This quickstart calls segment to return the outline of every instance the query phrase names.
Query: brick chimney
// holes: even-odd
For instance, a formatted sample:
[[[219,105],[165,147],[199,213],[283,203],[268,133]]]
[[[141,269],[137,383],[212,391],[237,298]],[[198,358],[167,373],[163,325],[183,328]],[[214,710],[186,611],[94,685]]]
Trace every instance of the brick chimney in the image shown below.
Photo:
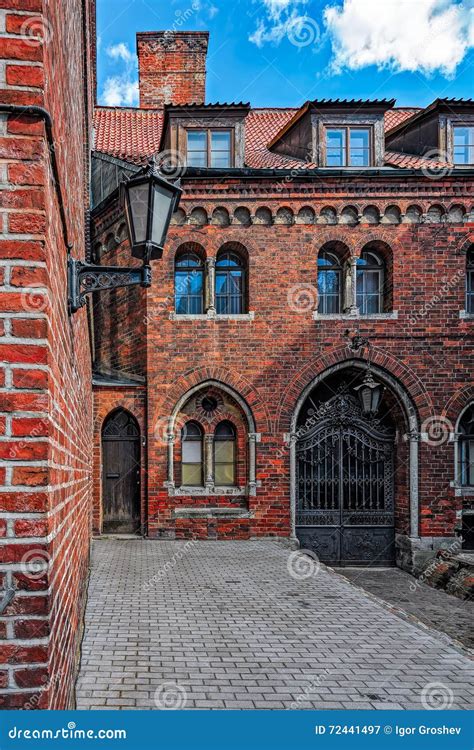
[[[201,104],[205,103],[206,60],[209,32],[172,31],[161,31],[157,32],[137,32],[137,48],[139,71],[139,88],[140,108],[162,108],[164,104],[185,104],[196,103]]]

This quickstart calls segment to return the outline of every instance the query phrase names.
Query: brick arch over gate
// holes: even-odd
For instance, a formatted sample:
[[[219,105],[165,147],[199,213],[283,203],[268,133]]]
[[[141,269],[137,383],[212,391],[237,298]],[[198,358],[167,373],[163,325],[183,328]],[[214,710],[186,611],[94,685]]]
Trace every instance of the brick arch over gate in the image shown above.
[[[405,427],[409,445],[409,493],[410,537],[416,539],[419,535],[419,452],[420,426],[425,418],[432,414],[432,405],[418,378],[397,360],[382,352],[374,349],[371,353],[372,371],[392,392],[397,399],[406,422]],[[314,388],[332,374],[352,366],[362,370],[365,366],[365,359],[361,357],[348,356],[348,349],[344,347],[321,359],[316,371],[314,365],[312,378],[310,367],[304,369],[305,380],[294,378],[292,390],[287,390],[288,402],[291,401],[289,420],[284,422],[290,435],[295,435],[298,414],[305,399]],[[290,441],[290,503],[291,535],[295,538],[296,500],[296,443],[293,437]],[[409,382],[408,388],[402,381]],[[294,391],[299,388],[295,399]]]
[[[344,346],[333,350],[333,351],[314,360],[299,372],[295,376],[290,382],[283,394],[278,407],[277,432],[289,432],[291,428],[291,422],[296,404],[301,395],[311,383],[320,377],[322,373],[335,365],[342,364],[349,366],[354,362],[364,362],[364,358],[353,354],[348,347]],[[421,381],[414,372],[399,360],[379,348],[371,347],[371,362],[396,379],[412,401],[417,411],[420,422],[434,414],[432,400]]]
[[[230,388],[244,400],[252,413],[258,432],[268,432],[270,422],[265,404],[257,389],[247,380],[235,372],[216,366],[210,366],[191,369],[176,380],[161,404],[157,405],[157,411],[163,414],[172,414],[177,404],[183,396],[196,386],[213,381],[217,386],[221,384]]]

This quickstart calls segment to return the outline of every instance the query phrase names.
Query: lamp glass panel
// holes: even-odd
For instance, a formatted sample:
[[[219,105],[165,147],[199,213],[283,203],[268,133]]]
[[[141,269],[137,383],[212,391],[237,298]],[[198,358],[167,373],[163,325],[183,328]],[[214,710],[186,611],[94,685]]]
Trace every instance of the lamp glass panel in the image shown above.
[[[153,187],[154,196],[153,205],[153,215],[151,240],[159,246],[163,246],[170,216],[170,209],[174,201],[174,193],[159,183],[155,183]]]
[[[145,242],[146,238],[147,223],[148,217],[148,208],[149,186],[148,181],[140,184],[129,187],[129,199],[131,218],[132,220],[135,243],[140,243]]]

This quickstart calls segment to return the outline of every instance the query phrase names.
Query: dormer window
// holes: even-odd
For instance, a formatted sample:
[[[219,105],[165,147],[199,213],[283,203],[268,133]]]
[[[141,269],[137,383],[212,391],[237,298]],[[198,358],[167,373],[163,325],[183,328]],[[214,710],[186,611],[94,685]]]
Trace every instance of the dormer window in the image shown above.
[[[459,165],[465,165],[474,164],[474,125],[453,125],[453,163]]]
[[[199,167],[226,168],[232,166],[232,131],[228,129],[187,129],[187,166]]]
[[[355,127],[347,126],[331,127],[326,128],[326,166],[331,167],[365,167],[371,165],[371,132],[370,128]]]

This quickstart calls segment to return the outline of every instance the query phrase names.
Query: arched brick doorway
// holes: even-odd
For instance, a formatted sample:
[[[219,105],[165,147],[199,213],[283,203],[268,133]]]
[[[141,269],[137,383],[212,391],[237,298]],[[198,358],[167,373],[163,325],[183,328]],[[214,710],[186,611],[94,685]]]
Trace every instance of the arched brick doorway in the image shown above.
[[[365,416],[359,404],[356,389],[363,377],[365,370],[363,363],[358,362],[331,368],[320,376],[300,397],[294,419],[292,435],[292,485],[294,530],[302,548],[313,550],[323,562],[335,565],[395,565],[395,534],[409,534],[411,514],[417,514],[415,503],[417,496],[414,470],[417,462],[407,435],[414,414],[407,412],[398,392],[391,388],[386,376],[379,379],[384,388],[381,404],[376,416]]]
[[[131,414],[123,409],[117,409],[107,417],[102,430],[103,529],[103,533],[139,533],[141,524],[140,511],[140,430],[137,422]]]

